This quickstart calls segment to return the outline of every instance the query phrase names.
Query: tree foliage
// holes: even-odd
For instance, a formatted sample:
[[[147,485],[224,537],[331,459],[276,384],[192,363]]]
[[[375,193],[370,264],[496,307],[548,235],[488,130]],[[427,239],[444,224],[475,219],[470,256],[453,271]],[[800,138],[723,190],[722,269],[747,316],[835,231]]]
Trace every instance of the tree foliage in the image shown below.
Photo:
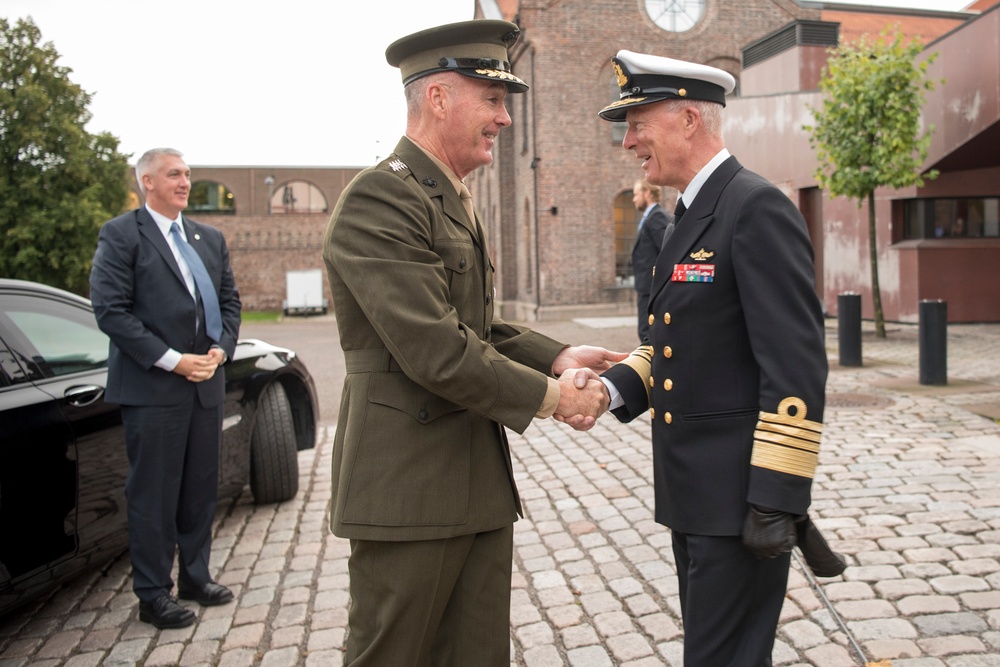
[[[0,276],[41,282],[86,295],[88,288],[88,275],[100,225],[123,210],[127,199],[127,156],[118,152],[118,139],[108,133],[90,134],[83,128],[92,116],[87,109],[92,97],[69,79],[70,69],[56,64],[59,56],[51,42],[40,44],[41,34],[30,18],[13,24],[0,17]]]
[[[898,31],[893,34],[884,31],[873,44],[865,36],[858,43],[845,45],[832,50],[819,86],[824,96],[821,110],[811,109],[815,125],[806,127],[819,162],[815,175],[820,185],[833,196],[844,196],[856,200],[859,208],[867,200],[869,211],[869,244],[876,329],[879,336],[885,335],[878,278],[874,192],[879,187],[899,188],[920,185],[938,175],[936,171],[921,173],[934,126],[921,133],[921,114],[925,91],[934,89],[935,82],[926,78],[927,69],[936,57],[935,53],[918,63],[916,59],[923,49],[918,40],[907,41]]]

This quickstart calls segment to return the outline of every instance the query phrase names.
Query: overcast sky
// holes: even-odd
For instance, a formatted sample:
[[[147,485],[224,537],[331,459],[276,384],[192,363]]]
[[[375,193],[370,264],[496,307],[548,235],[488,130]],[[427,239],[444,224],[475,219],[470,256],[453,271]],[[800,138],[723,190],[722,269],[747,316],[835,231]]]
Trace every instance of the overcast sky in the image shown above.
[[[170,145],[182,151],[191,165],[365,166],[388,154],[403,131],[405,114],[399,71],[385,64],[384,48],[397,38],[434,25],[473,18],[474,0],[284,0],[268,4],[242,0],[0,0],[0,16],[13,22],[30,15],[41,30],[43,42],[51,41],[60,55],[59,64],[72,69],[71,79],[92,95],[90,132],[110,132],[120,139],[120,151],[133,154],[132,163],[146,148]],[[855,3],[960,10],[972,0],[885,0]]]

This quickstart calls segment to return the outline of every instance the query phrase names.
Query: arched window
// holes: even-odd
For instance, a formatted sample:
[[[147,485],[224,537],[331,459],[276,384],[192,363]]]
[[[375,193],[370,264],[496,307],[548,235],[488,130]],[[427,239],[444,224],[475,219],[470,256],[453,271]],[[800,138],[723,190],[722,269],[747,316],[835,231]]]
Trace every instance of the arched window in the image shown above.
[[[327,200],[321,191],[314,185],[308,182],[299,180],[293,180],[280,185],[276,186],[272,195],[270,208],[271,212],[276,214],[287,213],[323,213],[328,211]]]
[[[630,285],[634,280],[631,258],[632,249],[635,243],[637,230],[637,212],[632,200],[632,190],[624,190],[615,197],[613,215],[615,235],[615,252],[616,284],[621,285]]]
[[[186,212],[195,213],[205,213],[229,215],[235,214],[236,208],[234,195],[225,185],[212,181],[199,181],[192,183]]]

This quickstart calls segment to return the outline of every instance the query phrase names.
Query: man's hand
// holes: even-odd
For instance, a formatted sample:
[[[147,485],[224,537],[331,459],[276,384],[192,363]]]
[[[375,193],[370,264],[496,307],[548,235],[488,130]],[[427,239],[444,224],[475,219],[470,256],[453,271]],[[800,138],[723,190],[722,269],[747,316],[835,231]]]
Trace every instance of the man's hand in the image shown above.
[[[225,363],[226,359],[226,353],[221,347],[215,346],[210,348],[207,354],[208,356],[212,357],[215,362],[217,367],[221,366]]]
[[[790,551],[797,544],[797,537],[795,523],[800,517],[789,513],[751,506],[745,520],[742,532],[742,540],[744,544],[758,559],[773,558]]]
[[[568,369],[590,369],[596,373],[600,373],[608,369],[616,363],[626,358],[629,354],[610,351],[604,348],[589,346],[565,347],[554,360],[552,368],[554,376],[561,377]]]
[[[181,359],[175,368],[173,372],[183,376],[191,382],[201,382],[212,378],[224,355],[221,349],[213,348],[208,354],[200,355],[188,353],[182,354]]]
[[[589,430],[596,423],[596,419],[607,410],[610,400],[606,386],[592,369],[569,369],[559,377],[560,391],[560,399],[553,416],[557,420],[581,431]]]

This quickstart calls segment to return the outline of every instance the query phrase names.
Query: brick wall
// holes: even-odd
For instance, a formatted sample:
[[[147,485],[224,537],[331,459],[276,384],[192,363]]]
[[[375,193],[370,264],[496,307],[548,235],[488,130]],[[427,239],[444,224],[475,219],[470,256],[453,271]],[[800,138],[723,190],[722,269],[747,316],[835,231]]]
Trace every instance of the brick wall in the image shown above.
[[[330,216],[342,192],[361,169],[340,167],[234,166],[192,166],[192,182],[211,181],[224,185],[234,196],[236,214],[219,215],[196,211],[189,214],[190,218],[220,229],[225,235],[230,252],[230,261],[245,310],[281,310],[286,296],[286,272],[319,268],[324,270],[324,293],[332,308],[322,255],[323,242]],[[317,187],[326,199],[326,210],[312,213],[291,213],[271,212],[268,202],[284,185],[294,181],[304,181]],[[139,195],[133,180],[129,183],[139,201]]]
[[[567,0],[560,2],[522,0],[517,6],[522,35],[512,52],[513,70],[531,85],[526,106],[517,94],[507,99],[514,126],[503,131],[493,165],[467,178],[480,210],[489,211],[490,233],[498,272],[498,297],[506,317],[547,319],[546,313],[559,317],[579,312],[621,314],[634,310],[634,292],[615,287],[613,206],[616,196],[642,177],[639,161],[612,136],[612,124],[600,119],[596,112],[614,98],[610,60],[621,48],[710,64],[730,72],[738,78],[741,47],[798,18],[819,18],[819,12],[784,0],[720,0],[707,2],[706,15],[690,32],[672,34],[655,26],[642,9],[644,3],[637,0]]]
[[[317,214],[266,216],[217,216],[199,215],[195,219],[218,228],[225,234],[230,251],[230,260],[245,310],[281,310],[286,293],[286,272],[291,271],[321,268],[324,272],[324,295],[330,301],[329,287],[326,280],[322,252],[323,241],[329,220],[329,214]]]

